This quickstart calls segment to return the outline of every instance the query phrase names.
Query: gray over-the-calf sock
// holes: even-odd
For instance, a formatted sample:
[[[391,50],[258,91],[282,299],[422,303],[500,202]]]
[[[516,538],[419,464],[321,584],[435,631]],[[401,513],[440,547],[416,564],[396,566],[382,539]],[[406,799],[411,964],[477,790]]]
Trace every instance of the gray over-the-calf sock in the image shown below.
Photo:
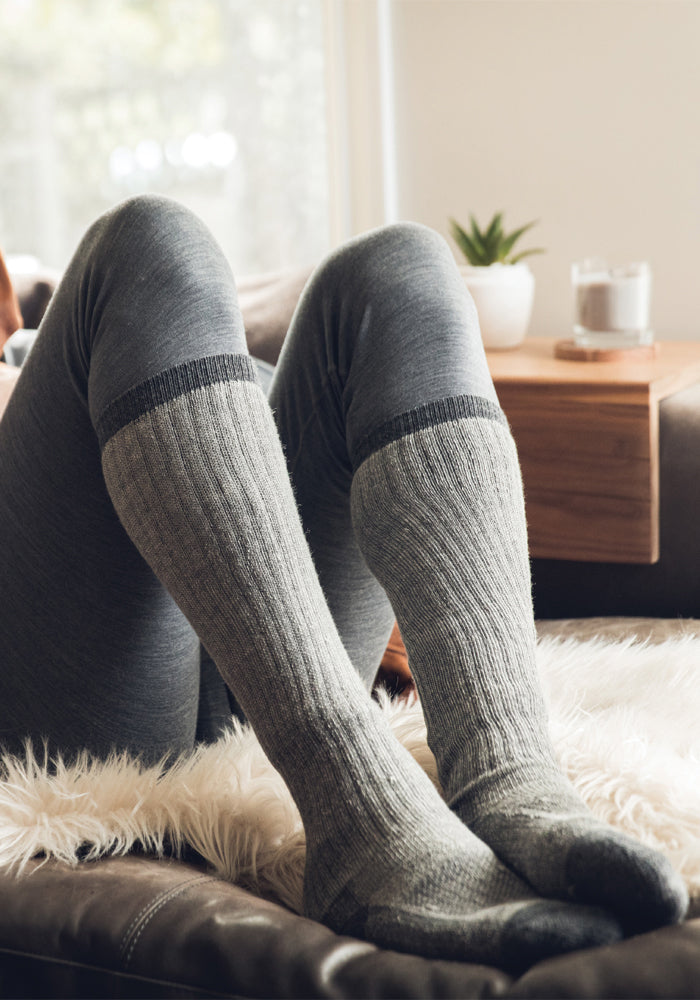
[[[445,795],[454,811],[495,853],[544,895],[599,903],[614,910],[630,930],[681,920],[688,900],[681,880],[664,857],[594,819],[555,762],[535,662],[535,636],[522,488],[515,446],[502,411],[489,400],[466,396],[443,400],[401,416],[365,444],[352,485],[353,524],[364,556],[390,597],[404,639],[426,717],[430,745],[436,757]]]
[[[485,961],[517,968],[540,957],[619,938],[618,921],[601,909],[540,899],[464,826],[440,798],[430,781],[395,739],[349,662],[325,603],[297,513],[272,415],[245,356],[226,356],[187,363],[150,380],[111,404],[98,426],[105,479],[114,505],[129,535],[183,609],[238,698],[270,760],[283,776],[300,810],[307,837],[304,907],[306,914],[344,932],[358,934],[378,944],[429,955]]]

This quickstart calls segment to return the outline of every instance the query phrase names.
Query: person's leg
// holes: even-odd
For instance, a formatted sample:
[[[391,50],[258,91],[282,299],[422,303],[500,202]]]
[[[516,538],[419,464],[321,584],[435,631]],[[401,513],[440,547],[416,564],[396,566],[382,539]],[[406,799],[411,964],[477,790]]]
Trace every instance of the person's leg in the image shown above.
[[[421,697],[445,792],[456,813],[544,894],[598,899],[648,927],[680,918],[687,902],[681,882],[662,857],[594,822],[555,764],[535,664],[535,642],[522,494],[514,444],[490,380],[474,310],[447,247],[437,235],[420,227],[402,225],[383,229],[341,248],[317,273],[301,299],[273,386],[272,400],[316,564],[344,641],[369,683],[392,619],[385,595],[368,578],[371,569],[386,592],[399,622]]]
[[[166,619],[159,612],[167,594],[151,584],[129,593],[141,554],[145,579],[149,566],[195,629],[240,702],[272,764],[280,770],[300,809],[308,841],[304,901],[306,914],[384,945],[433,955],[519,965],[550,954],[619,937],[619,924],[602,910],[542,900],[504,867],[443,803],[426,776],[398,743],[347,658],[316,576],[295,503],[274,421],[242,342],[242,329],[229,270],[204,228],[174,202],[138,198],[114,211],[94,228],[52,309],[54,336],[41,335],[11,402],[1,440],[3,510],[19,507],[24,486],[31,514],[25,530],[18,522],[14,559],[31,561],[40,543],[49,545],[52,557],[30,574],[48,608],[23,621],[36,630],[35,642],[18,635],[12,617],[3,619],[2,654],[9,650],[26,684],[2,677],[12,703],[2,702],[2,728],[16,737],[13,710],[20,709],[25,732],[47,736],[57,745],[139,746],[149,725],[160,735],[148,748],[186,745],[194,726],[191,691],[167,691],[171,678],[153,670],[151,651]],[[123,646],[132,667],[80,658],[87,642],[76,622],[86,598],[84,577],[94,589],[87,637],[99,631],[117,641],[120,629],[129,629]],[[38,456],[12,447],[13,436],[57,449],[58,457],[42,474],[28,469]],[[73,509],[85,516],[81,527],[89,541],[63,578],[56,569],[79,534]],[[45,366],[49,357],[57,361],[62,395],[37,396],[52,384]],[[65,681],[72,700],[87,683],[92,697],[74,702],[75,736],[66,717]],[[106,602],[115,592],[112,577],[122,584],[115,595],[131,612],[125,617]],[[70,617],[70,642],[65,646],[58,606]],[[18,564],[3,582],[21,591]],[[40,654],[48,648],[59,666],[46,669]],[[148,688],[148,714],[133,702]],[[46,707],[53,699],[64,702],[57,716]],[[47,525],[54,521],[58,541],[53,545]],[[186,710],[187,724],[169,716]]]
[[[172,203],[155,198],[129,204],[99,220],[86,235],[56,293],[0,425],[0,744],[18,753],[27,735],[70,758],[82,747],[104,756],[112,748],[129,749],[149,761],[190,749],[196,736],[214,735],[205,711],[198,716],[200,645],[194,630],[128,538],[105,488],[93,419],[109,402],[150,375],[201,355],[246,351],[230,270],[224,267],[204,227]]]
[[[387,594],[362,554],[353,525],[350,498],[356,448],[377,428],[382,428],[397,416],[438,399],[464,394],[496,401],[479,334],[474,308],[458,276],[446,271],[445,246],[429,229],[411,223],[384,227],[347,242],[318,266],[302,295],[277,364],[269,395],[305,531],[323,590],[347,652],[366,686],[372,686],[396,617]]]

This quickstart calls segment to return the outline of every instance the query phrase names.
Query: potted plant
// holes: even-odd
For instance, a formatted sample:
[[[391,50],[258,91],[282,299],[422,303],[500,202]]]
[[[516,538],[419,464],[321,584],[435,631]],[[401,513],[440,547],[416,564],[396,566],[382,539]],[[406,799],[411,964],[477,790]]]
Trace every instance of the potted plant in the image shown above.
[[[523,259],[529,255],[545,252],[541,247],[514,253],[515,243],[537,223],[531,222],[509,233],[503,231],[503,212],[495,214],[486,229],[481,229],[473,215],[469,215],[471,225],[469,233],[453,219],[450,219],[451,235],[469,263],[459,267],[477,308],[483,341],[486,348],[511,348],[519,345],[525,337],[531,317],[534,298],[534,275]]]

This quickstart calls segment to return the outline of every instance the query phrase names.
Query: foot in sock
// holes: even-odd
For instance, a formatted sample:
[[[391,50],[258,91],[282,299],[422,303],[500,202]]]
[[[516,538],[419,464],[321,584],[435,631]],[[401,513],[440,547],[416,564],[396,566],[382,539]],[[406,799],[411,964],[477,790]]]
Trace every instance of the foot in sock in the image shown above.
[[[558,768],[548,736],[548,721],[537,675],[524,504],[516,451],[504,415],[495,402],[463,395],[423,406],[395,420],[358,448],[352,490],[353,523],[365,559],[388,593],[404,639],[421,700],[445,795],[456,814],[508,864],[544,896],[598,903],[615,911],[631,931],[680,921],[687,908],[687,892],[665,857],[595,820]]]
[[[305,913],[339,931],[358,934],[380,945],[446,958],[469,959],[518,969],[546,956],[617,940],[622,933],[615,917],[596,908],[544,900],[505,868],[446,806],[425,774],[395,739],[347,657],[324,598],[297,513],[273,417],[246,356],[227,356],[186,362],[141,384],[113,402],[98,423],[105,480],[119,517],[137,547],[177,600],[235,693],[266,754],[284,778],[300,810],[307,838]]]
[[[542,768],[537,781],[530,786],[523,782],[516,791],[505,791],[501,800],[480,808],[466,796],[458,796],[452,808],[474,832],[492,847],[496,854],[515,869],[545,896],[593,903],[607,907],[618,916],[628,934],[682,921],[688,906],[687,892],[682,879],[663,855],[596,819],[564,779],[557,782],[558,774],[551,774],[549,793],[544,792],[546,769]]]
[[[439,799],[432,802],[433,786],[424,788],[421,808],[416,808],[417,783],[404,774],[401,788],[405,815],[392,814],[392,807],[378,809],[378,795],[370,807],[373,816],[354,814],[352,835],[342,823],[340,827],[307,823],[307,870],[305,884],[305,913],[341,933],[363,938],[383,947],[420,954],[429,957],[485,963],[518,972],[546,957],[614,942],[623,936],[622,928],[612,914],[595,907],[543,899],[496,858],[492,851],[460,822]]]

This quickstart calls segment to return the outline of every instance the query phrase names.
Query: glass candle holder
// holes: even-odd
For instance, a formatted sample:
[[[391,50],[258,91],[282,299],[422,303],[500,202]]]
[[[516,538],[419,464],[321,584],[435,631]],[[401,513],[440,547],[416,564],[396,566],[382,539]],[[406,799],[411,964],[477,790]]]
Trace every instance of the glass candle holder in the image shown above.
[[[649,326],[651,287],[651,270],[647,262],[632,263],[612,268],[603,259],[591,258],[572,265],[572,282],[574,291],[575,307],[574,340],[577,346],[617,349],[652,344],[653,332]]]

